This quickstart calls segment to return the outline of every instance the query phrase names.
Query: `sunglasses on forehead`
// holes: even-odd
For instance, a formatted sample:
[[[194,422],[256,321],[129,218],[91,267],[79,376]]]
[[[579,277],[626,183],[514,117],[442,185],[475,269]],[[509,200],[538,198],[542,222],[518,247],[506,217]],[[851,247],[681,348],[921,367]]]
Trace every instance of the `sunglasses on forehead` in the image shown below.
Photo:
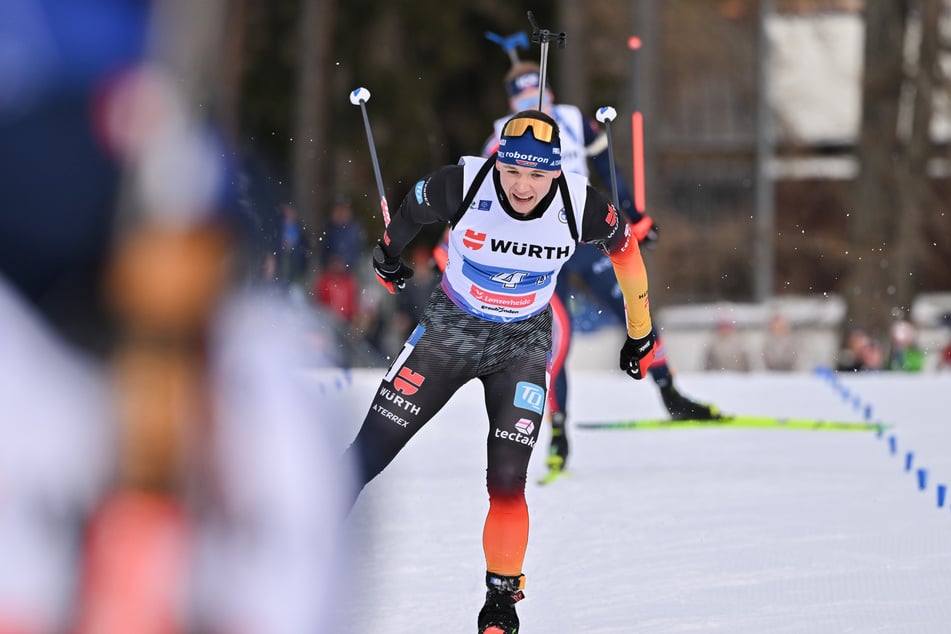
[[[532,118],[522,117],[524,118],[513,119],[507,122],[502,131],[502,136],[521,137],[530,129],[533,137],[540,142],[551,143],[554,136],[554,127],[547,122]]]

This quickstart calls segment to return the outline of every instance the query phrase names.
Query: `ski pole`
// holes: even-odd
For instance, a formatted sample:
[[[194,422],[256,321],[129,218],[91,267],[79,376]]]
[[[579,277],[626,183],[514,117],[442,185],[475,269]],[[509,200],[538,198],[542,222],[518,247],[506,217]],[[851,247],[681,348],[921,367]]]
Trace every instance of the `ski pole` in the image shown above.
[[[596,116],[597,120],[605,125],[608,144],[609,160],[613,201],[616,208],[620,210],[618,191],[611,127],[611,122],[613,122],[617,115],[616,110],[612,107],[606,106],[598,109]]]
[[[634,199],[635,207],[637,212],[644,214],[646,210],[644,164],[644,148],[643,115],[639,107],[638,96],[638,72],[636,58],[633,65],[632,89],[633,100],[631,120],[632,128],[632,153]],[[635,53],[641,48],[642,43],[639,37],[632,35],[628,40],[628,48]]]
[[[532,11],[528,11],[528,19],[533,28],[532,41],[541,45],[540,57],[539,98],[538,110],[542,112],[543,106],[543,99],[547,78],[547,65],[548,49],[550,41],[557,41],[559,48],[564,49],[566,46],[566,32],[554,33],[547,29],[540,29],[535,19]]]
[[[502,36],[491,31],[487,31],[484,36],[491,41],[499,45],[508,55],[512,66],[516,66],[520,61],[517,50],[519,48],[529,49],[529,41],[527,35],[523,30],[508,36]]]
[[[353,105],[359,105],[361,109],[377,185],[381,209],[385,225],[388,226],[390,222],[390,216],[383,186],[378,159],[371,128],[366,109],[366,103],[370,97],[370,93],[365,87],[360,87],[350,92],[350,100]]]

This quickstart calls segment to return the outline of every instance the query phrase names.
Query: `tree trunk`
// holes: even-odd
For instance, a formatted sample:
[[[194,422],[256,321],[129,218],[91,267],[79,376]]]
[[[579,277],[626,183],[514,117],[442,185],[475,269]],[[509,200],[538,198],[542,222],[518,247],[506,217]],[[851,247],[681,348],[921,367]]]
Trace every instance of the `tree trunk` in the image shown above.
[[[855,185],[855,204],[850,221],[850,252],[851,270],[843,289],[847,305],[846,330],[858,327],[864,328],[873,336],[881,340],[887,333],[895,300],[889,258],[895,230],[903,214],[897,192],[900,185],[895,172],[902,155],[898,134],[899,101],[903,77],[903,49],[907,10],[906,3],[869,1],[865,5],[864,73],[862,83],[862,114],[856,152],[860,168]]]
[[[328,163],[325,159],[329,139],[327,125],[329,100],[324,94],[332,84],[330,54],[332,48],[336,5],[335,0],[301,0],[300,22],[298,36],[299,59],[292,162],[293,168],[293,199],[311,243],[315,244],[319,231],[324,225],[324,210],[328,208],[332,197],[328,180]]]
[[[238,139],[240,126],[240,107],[242,80],[242,70],[244,63],[244,53],[246,45],[247,11],[246,0],[233,0],[226,6],[225,21],[224,65],[221,112],[222,126],[228,138],[232,140]]]
[[[572,0],[557,0],[557,24],[551,25],[539,24],[543,28],[548,28],[553,32],[566,32],[566,49],[559,49],[557,42],[551,43],[549,47],[549,76],[557,102],[576,105],[591,116],[585,109],[591,109],[588,100],[588,57],[586,49],[588,22],[588,7],[583,3]],[[533,45],[532,52],[538,52],[538,45]]]
[[[918,16],[920,22],[921,36],[913,83],[914,96],[911,106],[911,127],[907,144],[906,160],[899,172],[901,179],[900,195],[902,214],[896,230],[897,242],[891,271],[895,290],[895,304],[906,318],[909,314],[913,300],[920,289],[918,283],[921,267],[920,246],[923,242],[922,225],[924,210],[929,198],[929,187],[928,163],[931,152],[931,141],[930,134],[939,37],[940,0],[920,0]]]

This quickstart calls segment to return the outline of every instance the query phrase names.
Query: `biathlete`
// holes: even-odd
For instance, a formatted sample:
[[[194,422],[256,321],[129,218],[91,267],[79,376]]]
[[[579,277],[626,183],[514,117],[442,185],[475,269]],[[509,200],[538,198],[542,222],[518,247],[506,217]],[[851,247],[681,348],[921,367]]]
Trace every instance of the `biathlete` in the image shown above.
[[[475,377],[483,383],[489,424],[487,439],[487,483],[489,507],[483,530],[487,593],[477,620],[480,633],[511,634],[518,630],[515,603],[523,598],[524,578],[522,569],[529,532],[529,519],[525,496],[527,470],[544,412],[552,350],[552,300],[560,271],[581,242],[594,245],[607,255],[627,305],[627,338],[620,352],[620,368],[636,380],[644,377],[654,356],[654,336],[649,308],[647,275],[637,242],[609,199],[589,185],[586,177],[561,170],[561,144],[557,122],[545,113],[530,109],[513,115],[502,128],[498,153],[489,158],[463,157],[457,165],[445,166],[418,182],[405,198],[373,252],[373,266],[379,281],[392,292],[400,291],[413,272],[399,256],[425,223],[449,223],[448,257],[441,283],[433,292],[422,319],[383,378],[359,432],[347,452],[360,466],[361,487],[381,472],[460,387]]]
[[[549,392],[547,403],[551,418],[552,432],[547,461],[548,468],[558,472],[566,467],[569,450],[566,421],[568,384],[565,362],[569,353],[572,331],[572,321],[567,301],[573,289],[571,279],[579,279],[583,284],[582,291],[588,293],[622,323],[626,320],[623,299],[609,259],[598,249],[582,243],[563,267],[551,303],[553,311],[553,356],[551,378],[552,388]],[[612,166],[609,158],[607,138],[597,122],[583,114],[578,107],[556,102],[548,81],[542,96],[542,109],[558,123],[561,134],[561,166],[564,171],[589,176],[588,161],[592,164],[602,183],[610,183]],[[722,417],[716,407],[695,401],[682,394],[674,385],[674,376],[658,333],[655,348],[655,358],[648,371],[658,388],[664,405],[673,420],[712,420]],[[507,74],[505,81],[511,111],[516,112],[539,105],[539,65],[533,62],[518,61]],[[621,215],[630,223],[632,233],[642,246],[651,247],[657,238],[657,229],[651,217],[638,211],[622,177],[614,167]],[[490,156],[497,151],[502,128],[509,117],[503,117],[494,121],[494,132],[483,149],[483,156]],[[446,243],[444,239],[434,250],[434,261],[442,269],[447,256]]]

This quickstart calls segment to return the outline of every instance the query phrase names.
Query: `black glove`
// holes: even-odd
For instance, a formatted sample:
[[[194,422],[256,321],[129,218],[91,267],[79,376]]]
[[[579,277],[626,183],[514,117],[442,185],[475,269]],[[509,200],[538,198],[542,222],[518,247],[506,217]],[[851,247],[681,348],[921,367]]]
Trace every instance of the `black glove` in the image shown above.
[[[388,255],[379,241],[373,251],[373,267],[379,282],[392,294],[402,291],[405,287],[406,280],[412,277],[414,273],[413,269],[406,265],[400,257],[392,257]]]
[[[648,369],[654,359],[654,350],[655,336],[652,329],[648,334],[640,338],[634,338],[628,337],[620,352],[620,368],[634,379],[639,380],[645,377]]]

